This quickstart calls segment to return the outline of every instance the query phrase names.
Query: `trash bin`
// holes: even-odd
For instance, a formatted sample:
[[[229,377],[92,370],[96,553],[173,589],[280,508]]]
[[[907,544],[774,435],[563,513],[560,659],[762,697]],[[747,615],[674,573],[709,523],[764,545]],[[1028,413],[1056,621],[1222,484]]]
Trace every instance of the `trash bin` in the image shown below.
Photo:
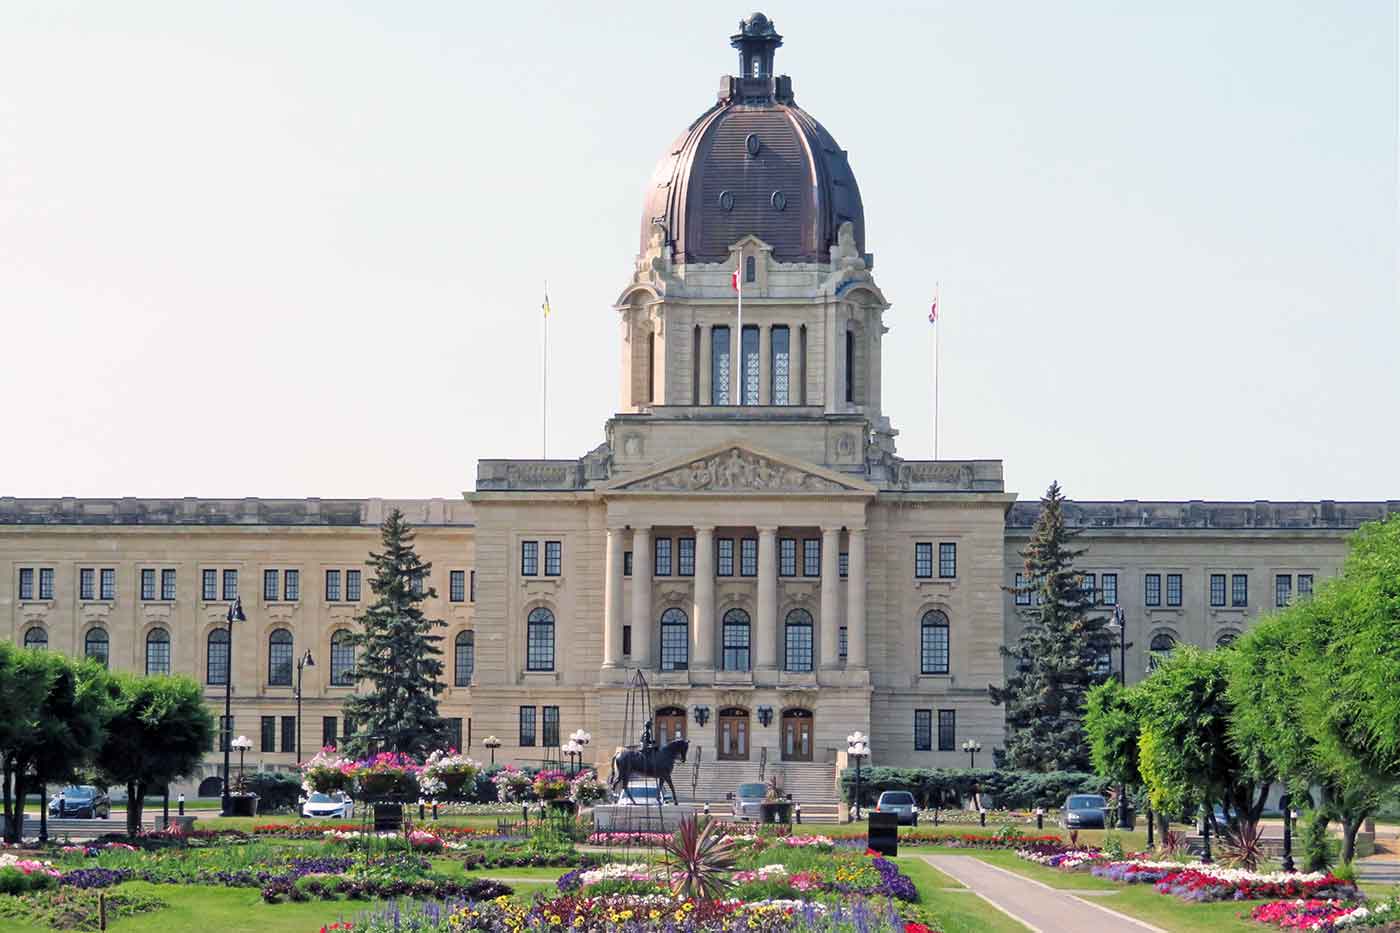
[[[868,848],[887,856],[894,856],[898,854],[898,814],[872,811],[868,815],[868,825],[867,844]]]

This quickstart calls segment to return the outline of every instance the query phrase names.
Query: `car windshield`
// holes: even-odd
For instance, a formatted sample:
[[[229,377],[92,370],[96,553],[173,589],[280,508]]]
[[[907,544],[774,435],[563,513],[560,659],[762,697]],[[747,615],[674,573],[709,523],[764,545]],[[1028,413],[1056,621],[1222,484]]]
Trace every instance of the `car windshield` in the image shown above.
[[[911,794],[907,792],[887,792],[882,794],[879,803],[882,805],[909,805],[914,803],[913,798]]]
[[[766,785],[759,783],[747,783],[739,786],[738,791],[738,796],[742,798],[761,798],[766,796]]]
[[[1074,796],[1069,798],[1068,805],[1069,809],[1103,809],[1107,806],[1104,798],[1100,796]]]
[[[61,795],[67,799],[89,799],[94,796],[93,789],[86,787],[69,787],[62,790]]]
[[[340,802],[326,794],[322,793],[313,793],[309,799],[309,803],[338,803]]]

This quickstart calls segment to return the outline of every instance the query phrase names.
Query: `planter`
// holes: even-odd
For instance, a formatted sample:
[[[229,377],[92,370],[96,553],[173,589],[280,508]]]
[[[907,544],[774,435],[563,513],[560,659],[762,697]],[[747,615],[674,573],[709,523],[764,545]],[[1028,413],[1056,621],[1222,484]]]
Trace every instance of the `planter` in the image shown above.
[[[306,781],[314,791],[327,794],[333,794],[347,789],[348,779],[345,774],[329,769],[313,769],[306,774]]]
[[[398,804],[373,804],[374,826],[375,832],[397,832],[402,829],[403,821],[403,815],[402,806]]]
[[[470,772],[458,772],[454,773],[442,773],[436,776],[442,781],[444,788],[439,795],[439,799],[461,799],[467,796],[463,789],[470,783],[474,788],[475,780],[475,774]]]
[[[253,817],[257,815],[258,796],[254,794],[230,794],[229,799],[229,816]]]
[[[763,822],[770,824],[787,823],[791,822],[791,813],[792,803],[785,801],[777,802],[763,802],[760,806]]]
[[[401,772],[362,773],[358,779],[359,793],[361,797],[370,798],[400,796],[418,796],[417,781],[412,775]]]

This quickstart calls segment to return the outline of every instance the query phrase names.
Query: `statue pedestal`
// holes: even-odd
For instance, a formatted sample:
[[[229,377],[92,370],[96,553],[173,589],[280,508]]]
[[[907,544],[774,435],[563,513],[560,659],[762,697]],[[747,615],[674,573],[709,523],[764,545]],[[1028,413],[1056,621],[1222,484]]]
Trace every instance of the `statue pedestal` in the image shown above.
[[[702,806],[694,804],[667,804],[660,807],[656,806],[601,804],[593,807],[594,828],[600,832],[645,832],[670,833],[685,819],[699,815],[702,811]]]

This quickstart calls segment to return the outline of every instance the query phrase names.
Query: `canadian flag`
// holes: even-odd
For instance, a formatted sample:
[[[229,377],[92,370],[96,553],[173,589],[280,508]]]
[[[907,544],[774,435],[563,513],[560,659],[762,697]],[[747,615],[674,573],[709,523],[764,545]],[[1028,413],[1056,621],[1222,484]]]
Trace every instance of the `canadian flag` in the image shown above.
[[[737,292],[740,290],[740,273],[737,267],[731,275],[731,284],[733,289]]]

